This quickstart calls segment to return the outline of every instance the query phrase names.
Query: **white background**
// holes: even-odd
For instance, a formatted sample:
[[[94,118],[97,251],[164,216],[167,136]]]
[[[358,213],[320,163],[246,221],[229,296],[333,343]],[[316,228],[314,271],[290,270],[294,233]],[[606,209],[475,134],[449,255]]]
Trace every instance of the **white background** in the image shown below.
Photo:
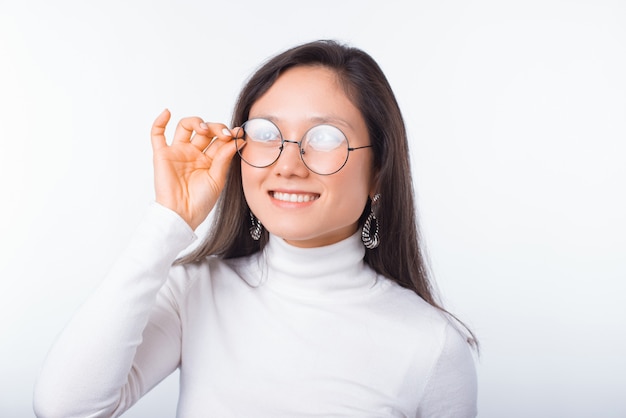
[[[626,418],[626,5],[625,1],[462,1],[230,1],[0,1],[0,417],[32,417],[31,394],[36,374],[54,337],[107,271],[153,197],[149,130],[153,119],[167,106],[175,119],[192,114],[227,123],[237,94],[247,76],[268,56],[301,42],[327,37],[346,41],[371,53],[386,72],[403,110],[410,135],[413,172],[422,225],[434,271],[446,305],[470,325],[483,343],[478,369],[480,418]],[[129,412],[128,417],[174,417],[177,382],[174,374]]]

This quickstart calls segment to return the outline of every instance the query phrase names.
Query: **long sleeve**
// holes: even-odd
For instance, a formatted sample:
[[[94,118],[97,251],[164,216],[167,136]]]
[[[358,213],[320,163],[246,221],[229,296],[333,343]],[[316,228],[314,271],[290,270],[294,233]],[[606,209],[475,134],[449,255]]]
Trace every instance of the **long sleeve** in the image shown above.
[[[417,418],[473,418],[477,416],[477,381],[475,365],[470,348],[465,340],[453,326],[448,324],[445,331],[445,338],[439,358],[431,374],[423,396],[421,400]]]
[[[118,416],[161,380],[174,371],[180,361],[180,322],[173,302],[160,290],[167,279],[170,268],[177,255],[196,238],[189,226],[173,212],[154,203],[132,238],[128,246],[96,291],[77,312],[51,348],[37,382],[34,395],[34,407],[37,417],[103,417]]]

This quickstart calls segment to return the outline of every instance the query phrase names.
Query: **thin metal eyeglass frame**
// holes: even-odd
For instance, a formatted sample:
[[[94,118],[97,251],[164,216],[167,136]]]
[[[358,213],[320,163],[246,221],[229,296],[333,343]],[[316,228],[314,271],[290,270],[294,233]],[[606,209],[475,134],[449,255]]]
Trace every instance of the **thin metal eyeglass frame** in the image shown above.
[[[243,162],[251,166],[257,168],[266,168],[276,163],[282,154],[285,143],[292,143],[298,145],[300,158],[303,163],[308,170],[316,174],[325,176],[335,174],[341,170],[346,164],[349,158],[350,152],[361,149],[374,147],[372,144],[368,145],[356,147],[350,147],[348,138],[342,130],[333,125],[325,124],[316,125],[307,130],[303,135],[300,141],[289,140],[284,138],[282,133],[276,124],[270,120],[262,118],[255,118],[244,122],[237,132],[234,139],[236,142],[237,152]],[[304,159],[304,151],[302,148],[302,142],[306,136],[311,130],[324,125],[333,127],[339,131],[344,137],[348,145],[347,149],[346,158],[338,169],[330,173],[321,173],[314,170],[308,165]],[[245,124],[252,120],[262,120],[268,122],[274,126],[279,133],[281,141],[278,154],[272,162],[261,166],[252,164],[244,158],[241,151],[243,147],[239,147],[238,140],[243,140],[244,138],[239,136],[240,131],[243,131],[245,137]]]

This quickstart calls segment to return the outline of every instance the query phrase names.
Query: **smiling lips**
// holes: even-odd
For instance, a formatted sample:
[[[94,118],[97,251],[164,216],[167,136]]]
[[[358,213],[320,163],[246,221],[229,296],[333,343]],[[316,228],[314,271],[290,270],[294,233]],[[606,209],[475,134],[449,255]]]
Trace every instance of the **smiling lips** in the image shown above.
[[[279,192],[275,191],[270,193],[273,198],[281,201],[288,202],[297,203],[308,202],[316,200],[319,198],[319,194],[301,193],[293,193]]]

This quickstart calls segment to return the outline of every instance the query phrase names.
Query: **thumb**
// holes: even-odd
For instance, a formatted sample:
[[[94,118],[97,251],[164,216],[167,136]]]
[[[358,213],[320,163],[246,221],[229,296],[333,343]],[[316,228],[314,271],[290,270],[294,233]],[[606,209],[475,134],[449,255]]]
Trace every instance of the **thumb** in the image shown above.
[[[210,175],[219,186],[221,189],[225,183],[228,170],[230,166],[230,163],[237,152],[237,142],[239,142],[239,149],[245,146],[245,142],[230,140],[229,142],[220,147],[215,156],[209,170]]]

